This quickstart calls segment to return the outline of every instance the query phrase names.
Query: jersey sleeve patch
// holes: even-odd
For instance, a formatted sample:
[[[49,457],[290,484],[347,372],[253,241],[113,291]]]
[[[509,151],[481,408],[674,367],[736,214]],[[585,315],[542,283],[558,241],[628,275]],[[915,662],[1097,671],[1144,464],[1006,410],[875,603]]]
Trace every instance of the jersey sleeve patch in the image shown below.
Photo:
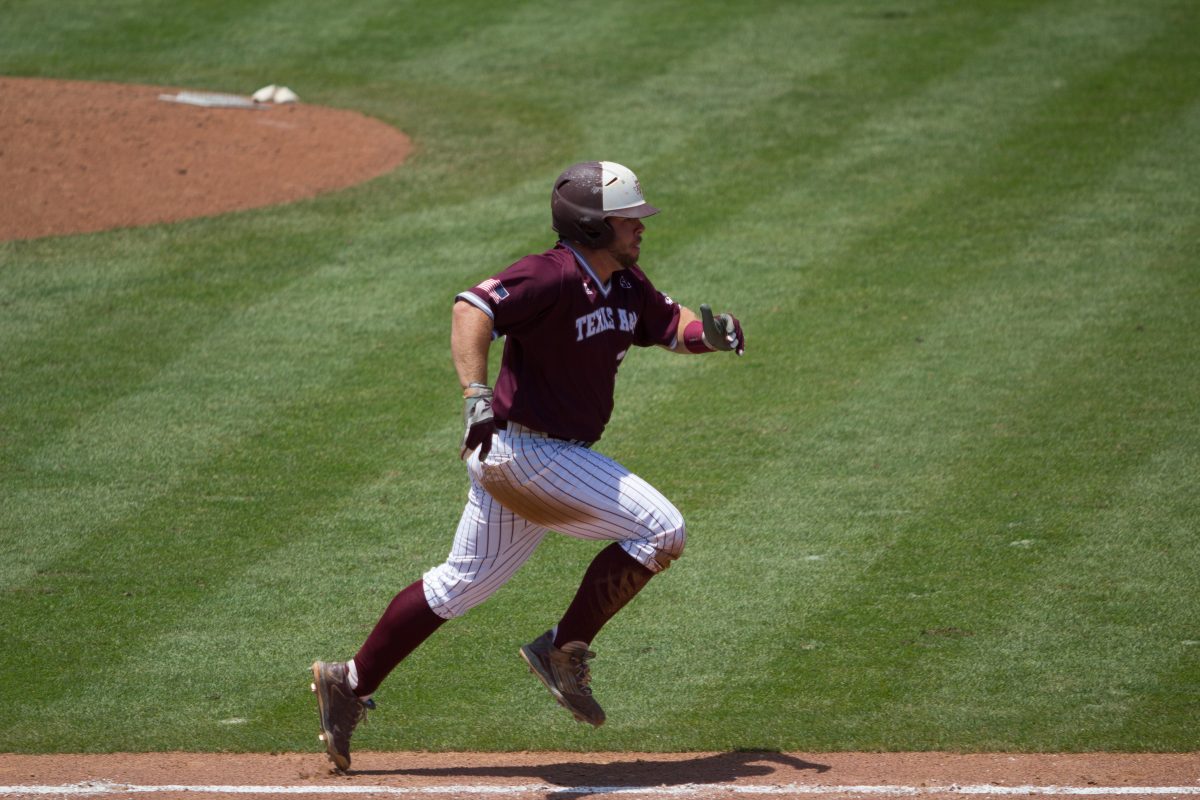
[[[494,302],[498,303],[510,295],[499,279],[491,278],[479,284],[477,288],[485,292]]]

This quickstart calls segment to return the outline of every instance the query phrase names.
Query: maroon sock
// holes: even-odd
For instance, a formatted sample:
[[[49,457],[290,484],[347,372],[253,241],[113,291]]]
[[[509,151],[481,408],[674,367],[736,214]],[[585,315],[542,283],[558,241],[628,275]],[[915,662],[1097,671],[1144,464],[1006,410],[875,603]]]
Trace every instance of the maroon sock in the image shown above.
[[[372,694],[392,670],[438,628],[446,620],[432,611],[425,599],[422,580],[418,580],[396,595],[354,658],[359,683],[354,692],[361,697]]]
[[[641,590],[655,573],[638,562],[624,551],[618,543],[613,543],[598,554],[588,568],[573,600],[559,623],[555,639],[555,647],[571,641],[580,641],[590,644],[601,628],[631,599]]]

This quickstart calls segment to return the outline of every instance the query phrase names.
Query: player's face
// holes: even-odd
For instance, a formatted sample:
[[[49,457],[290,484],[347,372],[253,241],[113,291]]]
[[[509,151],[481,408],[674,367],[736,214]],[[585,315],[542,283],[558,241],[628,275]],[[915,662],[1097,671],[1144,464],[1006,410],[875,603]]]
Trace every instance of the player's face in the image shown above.
[[[640,243],[645,226],[640,219],[615,217],[609,217],[608,221],[614,232],[613,241],[608,245],[608,250],[622,267],[629,267],[635,265],[640,254]]]

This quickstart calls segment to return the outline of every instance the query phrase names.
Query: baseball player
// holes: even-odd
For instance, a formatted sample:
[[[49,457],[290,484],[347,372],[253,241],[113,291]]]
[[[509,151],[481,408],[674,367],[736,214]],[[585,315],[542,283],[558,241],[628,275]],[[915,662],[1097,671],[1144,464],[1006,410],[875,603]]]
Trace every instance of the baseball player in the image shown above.
[[[515,573],[550,530],[582,539],[610,542],[591,562],[571,603],[557,624],[518,651],[557,702],[579,720],[599,727],[606,719],[590,688],[591,643],[608,620],[684,550],[685,524],[677,508],[645,480],[593,449],[612,413],[616,372],[631,347],[659,346],[677,353],[744,352],[745,340],[738,319],[700,305],[700,317],[656,289],[637,264],[645,219],[659,211],[646,202],[634,172],[615,162],[593,161],[571,165],[555,180],[551,200],[553,227],[560,239],[551,250],[524,258],[454,298],[450,349],[465,398],[462,452],[470,478],[470,491],[447,559],[396,595],[358,652],[349,661],[313,663],[313,685],[327,754],[339,770],[349,769],[351,732],[374,705],[370,698],[388,674],[441,625],[485,601]],[[496,387],[487,385],[489,342],[502,335],[506,339]]]

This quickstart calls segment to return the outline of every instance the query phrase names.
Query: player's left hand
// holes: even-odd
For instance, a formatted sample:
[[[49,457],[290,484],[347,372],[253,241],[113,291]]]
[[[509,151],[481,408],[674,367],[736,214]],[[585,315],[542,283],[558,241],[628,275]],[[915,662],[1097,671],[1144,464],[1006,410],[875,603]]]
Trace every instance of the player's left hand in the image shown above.
[[[464,420],[465,428],[460,458],[464,460],[477,448],[479,448],[479,461],[484,461],[490,452],[492,436],[496,430],[492,407],[493,391],[491,387],[480,383],[471,383],[465,394]]]
[[[745,338],[739,320],[728,312],[715,317],[709,305],[701,304],[700,309],[705,343],[714,350],[733,351],[739,356],[743,355],[745,347]]]

